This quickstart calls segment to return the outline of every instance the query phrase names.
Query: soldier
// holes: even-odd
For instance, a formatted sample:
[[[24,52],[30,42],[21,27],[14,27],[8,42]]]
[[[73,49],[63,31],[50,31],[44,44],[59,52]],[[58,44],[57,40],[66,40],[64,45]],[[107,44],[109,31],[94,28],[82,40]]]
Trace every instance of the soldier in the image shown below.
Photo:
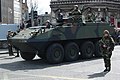
[[[10,38],[14,37],[17,33],[15,32],[13,32],[9,30],[8,33],[7,37],[8,45],[9,56],[11,56],[19,57],[19,50],[11,44]],[[13,51],[13,49],[14,47],[17,53],[17,55],[16,56],[12,53],[15,53]]]
[[[82,14],[78,7],[78,5],[75,5],[74,8],[69,15],[70,16],[73,23],[73,25],[78,26],[78,24],[81,20]]]
[[[81,15],[81,11],[79,10],[78,5],[75,5],[73,11],[71,13],[72,16],[77,15]]]
[[[19,48],[18,50],[15,46],[11,46],[16,50],[17,55],[14,57],[19,57]],[[12,37],[13,37],[18,34],[16,32],[12,32]]]
[[[104,72],[109,72],[111,69],[111,60],[110,59],[112,55],[112,50],[113,52],[115,43],[113,39],[110,35],[109,31],[107,30],[105,30],[104,33],[103,38],[98,42],[100,42],[100,46],[102,54],[103,59],[104,59],[105,66],[106,70],[105,68]]]
[[[14,56],[11,43],[10,38],[12,37],[12,33],[9,29],[8,32],[7,38],[8,46],[9,56]]]
[[[51,24],[52,25],[49,19],[48,21],[47,19],[46,24],[46,28],[49,28],[47,29],[51,28]]]
[[[58,15],[57,22],[59,23],[63,23],[63,14],[60,8],[58,11]]]

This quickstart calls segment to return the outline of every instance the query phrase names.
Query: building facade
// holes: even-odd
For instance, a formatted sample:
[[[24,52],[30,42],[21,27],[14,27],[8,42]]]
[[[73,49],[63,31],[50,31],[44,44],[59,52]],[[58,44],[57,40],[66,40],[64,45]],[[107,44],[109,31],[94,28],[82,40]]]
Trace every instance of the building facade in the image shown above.
[[[22,17],[22,0],[14,0],[14,6],[13,4],[14,8],[14,24],[18,24],[21,23]]]
[[[22,3],[22,19],[25,21],[29,20],[29,10],[28,12],[29,8],[28,10],[27,0],[23,0]]]
[[[22,22],[23,21],[27,21],[29,19],[28,8],[27,4],[27,0],[14,0],[14,23],[18,23],[17,24]]]
[[[85,16],[86,20],[90,14],[91,16],[91,13],[95,15],[96,16],[98,16],[102,18],[108,20],[106,19],[112,16],[116,19],[119,19],[120,17],[120,0],[51,0],[51,4],[50,5],[51,9],[51,13],[53,17],[55,17],[57,12],[57,8],[58,9],[60,8],[62,11],[65,17],[66,16],[67,16],[69,12],[73,9],[73,5],[78,5],[80,10],[83,12],[81,13]]]
[[[13,1],[14,0],[0,0],[1,4],[0,8],[1,6],[1,12],[0,10],[1,14],[1,23],[5,23],[6,25],[6,23],[10,24],[14,23],[14,18],[13,20],[14,14]]]
[[[0,14],[1,12],[0,17],[0,23],[3,24],[17,24],[21,23],[22,19],[26,19],[26,14],[28,17],[28,9],[27,4],[27,0],[4,0],[0,0]],[[25,1],[25,3],[23,2]]]

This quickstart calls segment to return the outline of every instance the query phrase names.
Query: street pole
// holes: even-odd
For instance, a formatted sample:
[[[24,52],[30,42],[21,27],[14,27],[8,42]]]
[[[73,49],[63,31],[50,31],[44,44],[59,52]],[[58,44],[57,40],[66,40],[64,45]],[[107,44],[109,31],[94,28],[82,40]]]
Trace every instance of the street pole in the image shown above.
[[[9,7],[8,9],[7,20],[7,24],[9,24]]]
[[[34,1],[30,0],[31,12],[31,23],[33,27],[33,3],[32,2]]]

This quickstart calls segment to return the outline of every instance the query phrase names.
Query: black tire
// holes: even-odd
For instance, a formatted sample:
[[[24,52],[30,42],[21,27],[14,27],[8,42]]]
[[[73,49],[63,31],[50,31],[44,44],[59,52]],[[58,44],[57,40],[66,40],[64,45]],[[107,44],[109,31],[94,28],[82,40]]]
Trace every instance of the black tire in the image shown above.
[[[2,44],[2,48],[5,49],[9,48],[8,47],[8,46],[7,42],[3,42]]]
[[[78,59],[79,57],[79,46],[75,43],[70,43],[66,45],[65,48],[65,60],[68,61],[74,61]]]
[[[46,58],[49,63],[54,63],[52,64],[61,63],[63,61],[64,57],[64,50],[62,46],[62,45],[55,43],[57,44],[54,44],[50,46],[49,47],[47,50],[46,54]]]
[[[88,59],[93,57],[93,53],[95,52],[95,48],[93,42],[89,41],[88,41],[84,43],[83,44],[81,47],[81,54],[82,58],[84,58]]]
[[[34,53],[22,52],[20,53],[22,58],[27,61],[33,60],[35,58],[36,54]]]
[[[99,42],[96,42],[95,47],[95,56],[98,57],[102,57],[102,54],[100,49]]]

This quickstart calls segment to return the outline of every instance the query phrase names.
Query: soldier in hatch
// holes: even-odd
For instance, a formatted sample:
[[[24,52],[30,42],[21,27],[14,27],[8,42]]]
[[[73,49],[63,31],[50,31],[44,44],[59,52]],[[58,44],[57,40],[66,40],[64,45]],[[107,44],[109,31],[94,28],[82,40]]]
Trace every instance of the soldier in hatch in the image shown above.
[[[58,15],[57,18],[58,16],[57,21],[59,23],[63,23],[63,14],[60,8],[58,11]]]
[[[77,25],[81,20],[82,14],[78,7],[78,5],[75,5],[73,10],[69,13],[69,16],[71,16],[71,19],[73,23],[77,26],[79,25]]]
[[[104,33],[103,38],[98,42],[100,42],[100,46],[102,54],[104,61],[106,70],[105,68],[104,72],[109,72],[111,69],[111,60],[112,52],[114,49],[114,47],[115,43],[113,39],[110,35],[109,31],[107,30],[105,30]]]
[[[79,10],[78,5],[75,5],[73,11],[71,13],[72,16],[77,15],[81,15],[81,11]]]

